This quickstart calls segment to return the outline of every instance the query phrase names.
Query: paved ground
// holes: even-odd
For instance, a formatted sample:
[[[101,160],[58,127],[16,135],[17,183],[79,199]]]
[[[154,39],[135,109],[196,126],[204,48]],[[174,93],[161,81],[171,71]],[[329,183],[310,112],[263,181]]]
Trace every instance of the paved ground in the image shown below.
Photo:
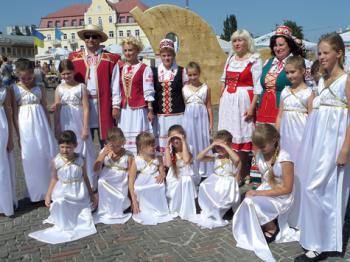
[[[231,230],[231,222],[227,227],[211,230],[201,229],[189,222],[178,220],[154,226],[144,226],[137,224],[131,220],[126,225],[97,225],[98,234],[74,242],[58,245],[48,245],[29,238],[27,233],[46,227],[41,221],[48,216],[48,209],[41,206],[34,206],[29,203],[28,199],[24,199],[25,189],[22,171],[20,162],[18,160],[18,187],[19,209],[13,218],[9,218],[0,216],[0,261],[169,261],[219,261],[260,261],[253,253],[235,247],[235,243]],[[302,253],[302,250],[297,242],[285,244],[271,244],[271,248],[276,260],[285,262],[292,261],[294,257]],[[348,244],[344,258],[337,257],[329,259],[329,261],[350,261],[350,248]],[[349,236],[350,226],[349,217],[346,221],[345,235]],[[227,219],[232,220],[232,214],[227,214]],[[50,91],[49,97],[53,97]],[[17,161],[19,155],[17,150]]]

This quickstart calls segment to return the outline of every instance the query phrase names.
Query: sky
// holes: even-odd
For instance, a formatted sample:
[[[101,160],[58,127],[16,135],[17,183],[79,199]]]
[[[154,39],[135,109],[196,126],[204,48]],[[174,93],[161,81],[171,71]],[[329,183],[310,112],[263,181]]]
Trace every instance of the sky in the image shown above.
[[[350,0],[293,0],[289,1],[275,0],[219,0],[215,1],[203,0],[188,0],[190,9],[199,15],[209,23],[217,34],[221,34],[224,20],[228,15],[235,14],[237,19],[238,28],[243,28],[248,30],[256,37],[272,31],[277,24],[282,24],[284,20],[293,20],[299,25],[303,27],[305,39],[312,41],[317,41],[320,36],[325,33],[338,30],[340,27],[344,30],[350,26]],[[0,30],[6,32],[5,27],[8,25],[26,25],[34,24],[39,25],[40,18],[50,13],[75,3],[90,3],[92,0],[0,0],[0,6],[2,10],[0,21]],[[140,0],[145,4],[149,6],[153,6],[161,4],[172,4],[184,7],[186,0]]]

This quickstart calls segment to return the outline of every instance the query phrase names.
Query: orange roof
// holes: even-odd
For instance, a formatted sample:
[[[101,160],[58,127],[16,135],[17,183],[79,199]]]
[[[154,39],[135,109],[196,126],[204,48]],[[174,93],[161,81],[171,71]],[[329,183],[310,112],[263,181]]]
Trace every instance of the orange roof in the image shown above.
[[[46,16],[41,18],[59,18],[63,17],[80,16],[84,16],[84,14],[88,9],[90,5],[91,4],[76,4],[72,5],[57,11],[49,14]]]
[[[111,4],[117,12],[118,13],[129,13],[133,8],[137,6],[144,11],[149,8],[139,0],[123,0],[119,2],[114,4]]]

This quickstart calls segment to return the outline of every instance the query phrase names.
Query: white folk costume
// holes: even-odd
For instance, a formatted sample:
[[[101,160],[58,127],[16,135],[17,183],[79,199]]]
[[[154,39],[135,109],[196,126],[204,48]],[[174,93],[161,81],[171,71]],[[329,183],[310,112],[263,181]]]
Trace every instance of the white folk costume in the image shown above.
[[[233,218],[232,225],[233,235],[237,243],[237,247],[253,251],[261,259],[265,261],[275,261],[264,236],[261,226],[277,218],[280,231],[275,241],[279,242],[298,241],[298,235],[294,230],[290,228],[287,222],[289,210],[293,204],[293,193],[289,194],[276,197],[261,196],[246,197],[238,208]],[[262,176],[262,183],[256,190],[271,190],[271,187],[268,181],[268,172],[271,167],[266,162],[262,154],[258,153],[256,156],[257,165]],[[282,183],[282,162],[292,162],[292,161],[287,151],[281,150],[273,167],[272,167],[275,177],[277,183]]]
[[[104,160],[103,167],[99,176],[98,184],[99,200],[98,209],[94,217],[95,223],[114,224],[125,224],[130,218],[132,213],[123,213],[131,204],[128,194],[128,160],[132,153],[130,152],[125,152],[125,154],[115,161],[110,156],[106,156]]]
[[[170,213],[171,213],[175,216],[179,216],[183,219],[188,219],[192,216],[196,214],[196,210],[195,199],[197,196],[196,184],[196,180],[201,180],[196,178],[196,174],[193,170],[193,164],[186,164],[180,156],[176,153],[176,165],[177,173],[176,175],[173,165],[169,168],[166,180],[166,193],[168,200]]]
[[[320,105],[317,115],[317,121],[314,130],[314,142],[308,169],[307,180],[305,183],[305,190],[302,198],[300,223],[301,237],[300,242],[304,249],[315,251],[319,253],[327,251],[333,251],[342,252],[343,246],[343,236],[342,232],[347,204],[349,196],[350,182],[350,168],[349,161],[346,166],[342,167],[337,166],[336,163],[339,153],[344,142],[349,121],[346,92],[346,83],[348,75],[344,74],[337,79],[329,87],[325,86],[324,79],[321,78],[318,86]]]
[[[126,64],[121,68],[120,79],[120,87],[117,93],[118,98],[117,105],[121,107],[121,113],[118,125],[122,130],[125,136],[126,140],[125,148],[136,155],[136,136],[143,131],[153,133],[152,126],[147,117],[148,112],[147,103],[154,101],[154,90],[152,69],[148,66],[140,62],[140,63],[133,65]]]
[[[170,215],[166,197],[165,188],[165,183],[160,183],[162,184],[157,183],[155,177],[159,176],[159,160],[160,159],[156,158],[148,162],[139,156],[135,156],[135,162],[137,169],[137,177],[135,181],[134,188],[135,194],[137,198],[139,205],[140,212],[137,214],[133,214],[133,219],[137,222],[146,225],[155,225],[159,223],[167,222],[173,219],[173,215]]]
[[[229,222],[223,219],[224,214],[231,208],[235,210],[239,203],[240,197],[239,187],[235,177],[239,171],[230,159],[221,159],[215,154],[214,173],[201,183],[199,188],[198,201],[200,208],[201,206],[202,213],[194,216],[189,220],[202,227],[207,228],[211,228],[225,226]]]
[[[57,143],[55,139],[44,110],[41,104],[42,92],[40,87],[36,86],[29,90],[23,86],[18,84],[13,86],[13,90],[18,107],[18,118],[21,149],[21,154],[25,179],[30,200],[34,202],[44,200],[49,184],[51,176],[51,163],[58,150]]]
[[[84,111],[82,106],[83,90],[85,88],[84,84],[79,84],[75,86],[70,86],[66,84],[62,84],[57,87],[56,92],[59,96],[61,105],[60,112],[60,125],[61,131],[70,130],[74,132],[77,138],[78,144],[74,152],[81,154],[86,160],[86,164],[87,174],[91,185],[94,190],[98,189],[97,188],[97,177],[94,172],[93,169],[94,162],[96,157],[93,144],[90,133],[88,138],[84,140],[81,137],[82,132],[84,124]]]
[[[186,106],[183,121],[183,126],[186,132],[186,137],[188,142],[192,147],[192,151],[194,158],[204,149],[209,146],[210,142],[209,125],[209,120],[208,111],[206,105],[208,94],[208,87],[206,84],[202,84],[197,91],[194,91],[191,86],[187,84],[184,86],[182,91]],[[199,172],[199,176],[206,177],[212,173],[212,163],[208,162],[201,162],[194,159],[194,166],[195,172]]]
[[[248,58],[241,61],[237,59],[235,55],[229,57],[226,62],[224,72],[220,80],[225,83],[225,89],[220,99],[219,112],[218,130],[227,130],[233,135],[232,145],[233,149],[241,151],[252,151],[252,144],[251,137],[255,127],[255,120],[247,121],[245,119],[245,113],[250,106],[254,95],[260,95],[262,88],[260,84],[260,78],[262,70],[262,63],[259,54],[253,54]]]
[[[280,124],[281,145],[281,149],[285,150],[290,156],[293,163],[296,163],[297,159],[301,152],[300,149],[302,145],[302,140],[308,117],[308,100],[313,91],[309,87],[296,92],[289,87],[285,87],[281,94],[281,101],[283,101],[283,111]],[[305,182],[303,179],[304,170],[300,175],[294,168],[294,204],[289,216],[289,225],[293,227],[297,227],[298,223],[299,210],[298,206],[300,205],[300,184]]]
[[[77,154],[75,159],[69,160],[58,154],[54,160],[54,167],[57,171],[58,180],[52,192],[52,202],[50,206],[50,216],[43,223],[49,223],[55,226],[31,233],[30,232],[29,236],[42,242],[53,244],[57,244],[76,240],[96,233],[96,229],[94,225],[91,213],[89,192],[83,178],[83,170],[84,160],[81,156]]]
[[[14,214],[14,210],[13,206],[15,202],[12,184],[10,163],[9,159],[7,149],[9,135],[9,131],[8,120],[5,112],[4,105],[5,101],[7,92],[6,88],[0,86],[0,148],[0,195],[1,193],[0,202],[0,214],[5,214],[6,216],[10,216]]]

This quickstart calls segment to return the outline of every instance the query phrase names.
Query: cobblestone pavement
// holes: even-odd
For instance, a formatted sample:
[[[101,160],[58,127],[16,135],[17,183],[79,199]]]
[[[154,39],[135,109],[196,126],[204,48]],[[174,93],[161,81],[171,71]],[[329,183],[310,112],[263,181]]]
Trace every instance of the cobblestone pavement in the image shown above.
[[[42,220],[48,216],[48,209],[40,205],[34,206],[25,197],[25,188],[23,176],[21,169],[21,163],[17,160],[20,152],[16,151],[18,172],[17,181],[17,194],[20,200],[18,209],[12,218],[0,216],[0,261],[165,261],[169,262],[174,261],[245,261],[249,262],[260,261],[253,253],[236,247],[231,230],[231,225],[232,214],[226,214],[231,223],[225,227],[211,230],[201,229],[192,223],[178,219],[173,221],[155,226],[146,226],[140,225],[131,220],[124,225],[97,225],[97,234],[77,241],[58,245],[50,245],[39,242],[28,237],[28,233],[48,226],[42,224]],[[283,262],[292,261],[294,257],[302,253],[302,250],[297,242],[283,244],[271,244],[270,246],[277,261]],[[350,261],[350,248],[348,244],[344,258],[338,257],[329,258],[329,261]],[[350,219],[346,220],[345,235],[349,236],[350,226]],[[248,189],[243,187],[242,191]]]

